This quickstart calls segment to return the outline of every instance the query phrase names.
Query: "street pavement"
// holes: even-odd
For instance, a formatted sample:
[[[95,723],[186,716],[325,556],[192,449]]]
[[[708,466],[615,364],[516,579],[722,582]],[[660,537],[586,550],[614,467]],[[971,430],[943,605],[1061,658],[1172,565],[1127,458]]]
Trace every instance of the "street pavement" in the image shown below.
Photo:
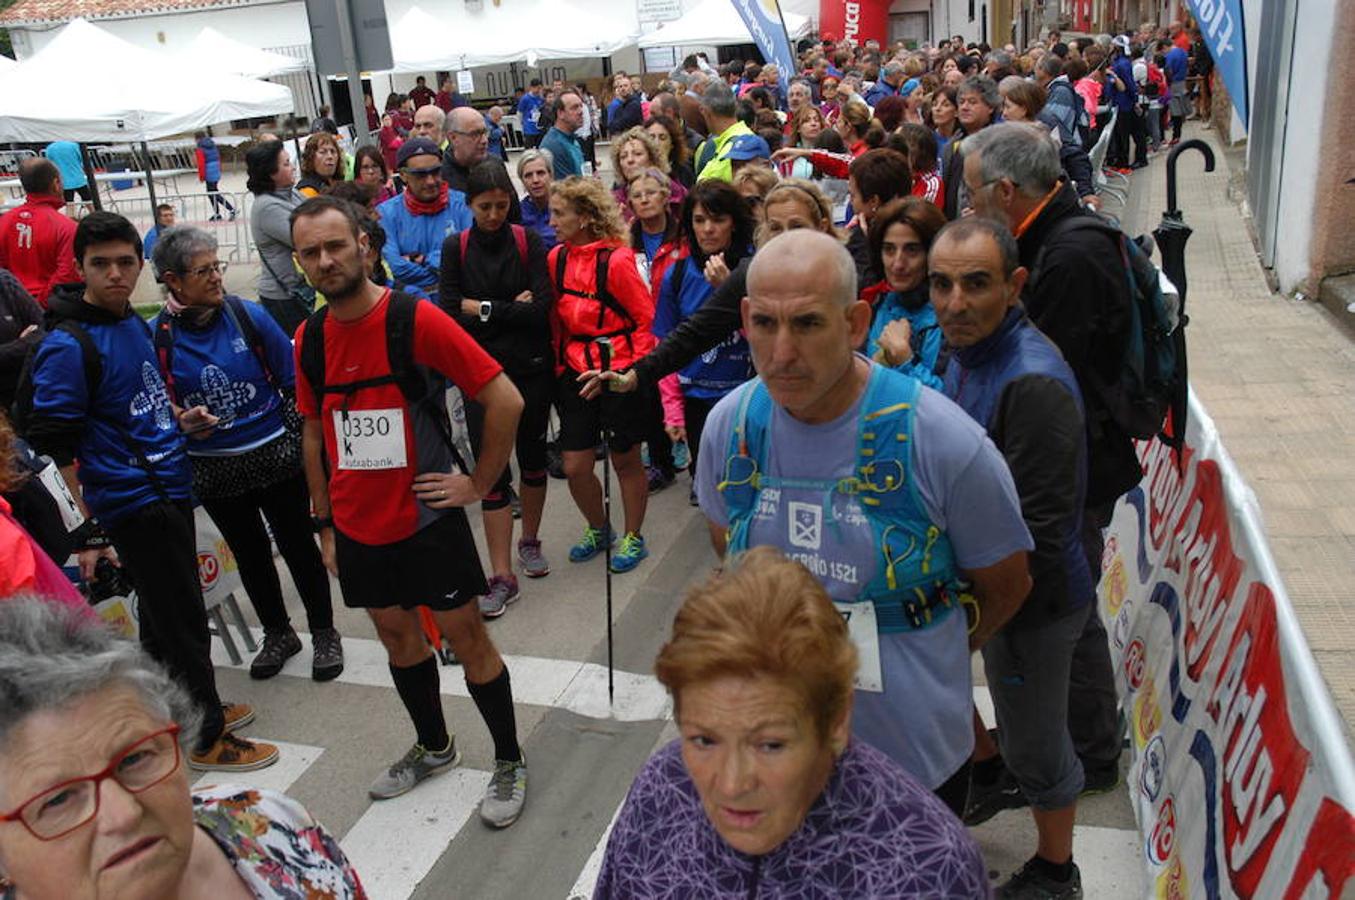
[[[522,820],[502,833],[482,826],[474,809],[492,766],[490,741],[456,667],[442,667],[444,706],[464,756],[460,768],[430,780],[405,797],[377,804],[365,796],[370,779],[407,749],[414,735],[390,682],[382,651],[364,614],[343,609],[335,586],[338,627],[345,637],[349,668],[336,683],[311,683],[307,650],[272,681],[254,682],[217,647],[222,696],[255,704],[260,716],[247,734],[283,744],[283,758],[275,767],[228,780],[284,789],[301,802],[340,839],[374,898],[569,898],[589,896],[609,826],[635,773],[654,749],[675,736],[670,705],[652,675],[652,663],[686,587],[706,574],[714,562],[698,512],[687,505],[686,479],[652,499],[645,531],[652,556],[633,572],[613,577],[616,703],[607,703],[603,563],[569,564],[565,553],[582,525],[562,481],[553,481],[542,532],[555,570],[547,579],[523,582],[523,598],[489,628],[512,670],[519,729],[530,766],[529,800]],[[1355,484],[1346,471],[1353,441],[1351,344],[1318,306],[1270,295],[1234,199],[1236,175],[1222,152],[1217,173],[1202,176],[1193,158],[1181,162],[1180,205],[1196,233],[1189,246],[1192,381],[1222,431],[1225,444],[1262,501],[1273,549],[1316,654],[1347,722],[1355,702],[1348,589],[1355,568]],[[1147,894],[1140,842],[1124,787],[1080,803],[1074,847],[1088,898],[1131,898]],[[1034,849],[1034,831],[1027,811],[1004,812],[974,831],[995,882],[1017,868]],[[1132,235],[1150,230],[1165,207],[1165,153],[1134,177],[1129,205],[1116,212]],[[251,267],[235,267],[232,288],[250,297]],[[306,631],[304,613],[283,571],[297,630]],[[981,709],[992,709],[976,666],[976,699]],[[1186,136],[1213,137],[1191,122]]]

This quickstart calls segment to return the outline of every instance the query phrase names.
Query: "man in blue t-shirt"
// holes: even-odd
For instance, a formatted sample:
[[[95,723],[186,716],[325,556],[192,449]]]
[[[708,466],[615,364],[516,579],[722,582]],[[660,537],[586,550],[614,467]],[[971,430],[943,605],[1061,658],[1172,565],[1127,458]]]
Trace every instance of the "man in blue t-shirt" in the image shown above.
[[[1031,586],[1025,557],[1033,545],[1007,465],[983,430],[952,402],[906,375],[884,371],[853,350],[864,342],[870,323],[870,306],[857,299],[856,271],[850,255],[833,237],[799,229],[777,237],[760,249],[750,266],[741,318],[760,380],[730,393],[711,411],[701,443],[695,487],[718,554],[723,555],[731,532],[747,546],[777,545],[819,577],[835,602],[858,607],[873,601],[857,618],[880,623],[855,635],[865,671],[873,660],[875,682],[859,681],[853,708],[853,732],[892,757],[957,811],[963,808],[973,741],[970,655],[1017,610]],[[743,414],[746,393],[761,383],[770,397],[760,467],[763,487],[737,522],[731,516],[728,490],[748,465],[731,462],[731,434]],[[903,623],[896,594],[866,596],[880,580],[906,579],[933,558],[938,566],[948,556],[978,602],[977,626],[969,633],[957,585],[903,600],[911,620]],[[912,491],[889,500],[913,504],[927,547],[878,538],[872,495],[858,486],[873,479],[882,492]],[[899,458],[864,466],[858,440],[904,408],[911,432],[889,448]]]
[[[90,188],[79,146],[75,141],[57,141],[50,144],[44,149],[43,154],[46,158],[56,165],[61,175],[64,198],[67,203],[72,203],[77,195],[84,201],[88,202],[92,200]]]
[[[176,225],[176,216],[174,207],[170,204],[163,203],[156,205],[155,214],[155,225],[146,233],[143,244],[143,258],[148,261],[152,260],[154,248],[161,233]],[[158,271],[156,274],[156,281],[160,280]]]
[[[544,100],[542,96],[543,90],[543,83],[538,77],[530,80],[528,91],[518,100],[517,109],[524,137],[524,143],[528,149],[538,146],[542,138],[542,130],[540,126],[540,115]]]
[[[175,409],[159,371],[148,327],[129,303],[143,263],[141,238],[129,220],[110,212],[94,212],[81,220],[74,236],[74,253],[83,283],[60,285],[47,299],[52,326],[33,359],[31,410],[25,432],[35,452],[52,457],[88,519],[76,534],[81,575],[89,580],[99,559],[121,562],[137,591],[142,647],[181,680],[204,715],[200,733],[189,736],[193,769],[255,770],[277,760],[278,748],[237,738],[229,732],[253,719],[253,710],[242,704],[223,705],[217,692],[205,609],[199,580],[191,495],[192,479],[184,434],[207,434],[218,421],[204,406]]]

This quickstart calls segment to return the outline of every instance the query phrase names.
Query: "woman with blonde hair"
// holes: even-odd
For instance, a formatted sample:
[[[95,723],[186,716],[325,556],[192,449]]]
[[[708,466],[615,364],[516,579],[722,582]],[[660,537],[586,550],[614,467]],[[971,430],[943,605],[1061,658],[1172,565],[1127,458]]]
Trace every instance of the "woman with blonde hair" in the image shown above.
[[[634,177],[648,169],[657,169],[669,176],[671,213],[675,218],[680,214],[682,202],[686,195],[686,188],[671,175],[669,156],[659,145],[656,139],[642,126],[634,126],[611,142],[611,160],[615,181],[612,194],[626,222],[630,222],[633,216],[628,203],[628,185]]]
[[[740,896],[967,898],[988,896],[986,869],[974,841],[941,801],[888,757],[849,735],[858,656],[841,613],[809,571],[771,547],[758,547],[688,594],[656,663],[656,674],[672,696],[680,738],[659,750],[638,774],[610,835],[594,898],[657,896],[729,897]]]
[[[740,169],[734,174],[732,185],[745,200],[755,219],[760,222],[763,201],[765,196],[779,181],[777,173],[772,169],[762,166],[749,165]]]
[[[853,158],[861,156],[868,151],[882,146],[886,135],[883,127],[878,119],[874,118],[870,107],[862,100],[853,99],[843,104],[840,116],[834,125],[848,147],[848,151]]]
[[[608,394],[588,400],[579,394],[579,374],[604,367],[602,338],[611,342],[609,368],[627,369],[655,346],[651,330],[654,306],[648,285],[642,280],[621,214],[611,193],[597,180],[574,176],[550,186],[551,223],[561,243],[549,253],[548,266],[557,299],[552,312],[558,386],[556,404],[560,419],[560,444],[570,491],[587,524],[583,538],[569,552],[571,562],[586,562],[615,540],[603,516],[602,487],[594,472],[596,447],[605,437],[622,494],[624,535],[611,557],[612,572],[631,571],[648,555],[642,532],[648,488],[639,445],[645,438],[645,397]]]

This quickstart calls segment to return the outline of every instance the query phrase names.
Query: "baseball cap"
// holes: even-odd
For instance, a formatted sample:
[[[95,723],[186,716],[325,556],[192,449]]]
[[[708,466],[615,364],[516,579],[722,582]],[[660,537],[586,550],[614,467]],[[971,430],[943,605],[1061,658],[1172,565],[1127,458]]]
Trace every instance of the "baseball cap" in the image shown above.
[[[1130,52],[1130,41],[1128,37],[1123,35],[1113,37],[1112,44],[1118,47],[1126,53]]]
[[[441,159],[442,153],[437,144],[427,138],[417,137],[405,141],[397,151],[397,167],[403,167],[410,158],[420,155],[432,155]]]
[[[771,152],[768,144],[762,137],[752,134],[736,136],[730,145],[726,158],[732,161],[744,161],[770,158]]]

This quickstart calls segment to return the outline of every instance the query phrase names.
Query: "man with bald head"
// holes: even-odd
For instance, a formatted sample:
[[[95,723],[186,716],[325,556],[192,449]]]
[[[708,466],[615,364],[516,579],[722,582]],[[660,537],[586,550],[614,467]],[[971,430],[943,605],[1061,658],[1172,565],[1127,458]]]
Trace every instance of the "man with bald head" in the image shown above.
[[[858,299],[856,268],[848,251],[831,236],[805,229],[778,235],[758,252],[750,266],[741,317],[759,377],[723,398],[709,415],[698,458],[697,493],[719,555],[766,544],[780,548],[818,577],[847,619],[861,657],[853,714],[854,734],[889,754],[958,812],[963,810],[972,744],[970,656],[1019,606],[1030,587],[1026,555],[1033,546],[1006,463],[980,427],[951,401],[909,376],[875,364],[857,351],[870,329],[870,306]],[[966,605],[977,606],[978,624],[970,634]]]
[[[459,193],[463,202],[467,200],[465,193],[470,170],[489,155],[489,131],[485,118],[476,110],[467,106],[454,109],[446,116],[445,126],[446,132],[441,173],[442,179],[448,186],[449,191]],[[521,210],[519,200],[515,193],[510,195],[509,222],[521,225]]]

